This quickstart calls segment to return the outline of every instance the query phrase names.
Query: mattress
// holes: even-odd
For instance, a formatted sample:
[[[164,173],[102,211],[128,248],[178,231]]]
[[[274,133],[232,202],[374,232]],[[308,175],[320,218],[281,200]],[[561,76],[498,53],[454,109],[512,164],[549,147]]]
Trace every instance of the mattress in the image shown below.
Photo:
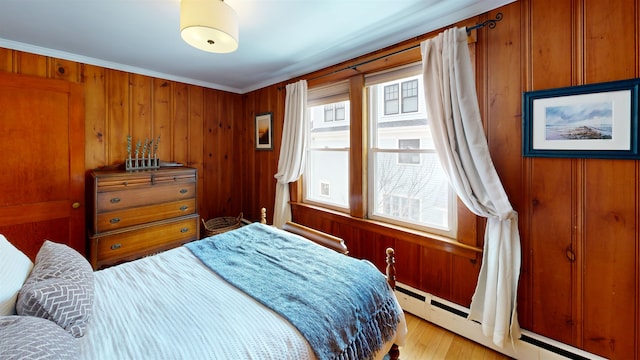
[[[95,272],[95,299],[93,313],[88,325],[85,336],[79,339],[81,350],[80,359],[296,359],[315,359],[314,353],[302,335],[287,320],[223,280],[197,259],[187,248],[180,247],[156,255]],[[394,341],[389,342],[375,358],[381,360],[393,343],[402,345],[406,331],[406,325],[402,316]]]

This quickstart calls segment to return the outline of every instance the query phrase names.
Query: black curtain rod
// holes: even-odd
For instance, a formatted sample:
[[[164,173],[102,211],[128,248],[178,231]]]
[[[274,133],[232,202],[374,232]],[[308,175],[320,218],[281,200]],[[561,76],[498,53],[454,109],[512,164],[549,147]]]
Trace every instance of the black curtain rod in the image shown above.
[[[501,13],[497,13],[495,19],[490,19],[483,22],[467,28],[466,30],[468,35],[473,30],[487,26],[491,29],[495,28],[497,22],[502,20],[503,16],[503,14]]]
[[[364,61],[357,64],[353,65],[340,69],[335,70],[331,72],[308,79],[309,80],[313,80],[327,76],[350,69],[354,70],[358,67],[372,62],[410,50],[420,47],[420,44],[413,46],[390,53],[385,55]],[[496,22],[501,21],[503,17],[503,13],[497,13],[495,19],[490,19],[472,26],[466,28],[467,34],[469,34],[474,30],[487,26],[491,29],[496,28]]]

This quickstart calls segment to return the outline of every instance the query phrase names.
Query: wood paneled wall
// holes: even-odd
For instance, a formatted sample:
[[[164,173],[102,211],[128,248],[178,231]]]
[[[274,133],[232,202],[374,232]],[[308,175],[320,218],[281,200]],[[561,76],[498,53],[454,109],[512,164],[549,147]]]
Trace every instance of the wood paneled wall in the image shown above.
[[[199,178],[198,191],[199,212],[203,220],[219,216],[236,216],[242,211],[243,195],[240,186],[240,161],[234,157],[248,146],[243,146],[238,135],[243,127],[244,107],[242,95],[171,81],[17,51],[0,48],[0,71],[12,72],[25,75],[61,79],[81,83],[84,89],[85,105],[85,167],[87,171],[98,167],[115,165],[123,162],[126,156],[127,135],[131,135],[134,141],[160,137],[159,156],[161,160],[178,162],[198,169]]]
[[[494,29],[480,29],[472,46],[480,107],[493,161],[515,209],[519,212],[522,247],[522,266],[519,291],[519,318],[523,328],[612,359],[640,359],[640,233],[640,161],[620,160],[522,158],[521,153],[521,95],[526,91],[640,77],[640,0],[521,0],[457,24],[461,26],[473,24],[503,13],[504,17]],[[199,169],[199,206],[203,218],[244,213],[246,218],[258,219],[260,207],[266,207],[271,220],[284,113],[285,85],[293,80],[241,95],[11,50],[0,49],[0,71],[80,82],[85,87],[86,115],[86,169],[119,163],[125,157],[127,133],[135,137],[161,137],[160,155],[163,160],[181,162]],[[464,214],[460,228],[461,243],[452,242],[296,203],[293,216],[296,221],[344,237],[353,256],[369,258],[382,268],[384,248],[393,245],[398,253],[398,280],[468,307],[480,266],[484,221]],[[434,32],[302,77],[312,79],[309,86],[353,76],[353,69],[318,78],[348,65],[415,45],[420,41],[438,33]],[[274,150],[255,151],[254,116],[268,111],[274,114]],[[419,51],[412,50],[359,67],[359,72],[372,71],[419,60]],[[299,188],[293,185],[292,200],[299,200]]]
[[[491,18],[501,11],[504,16],[494,29],[481,29],[472,47],[475,61],[478,95],[487,138],[494,163],[514,207],[519,212],[522,248],[522,267],[519,290],[519,319],[523,328],[611,359],[639,359],[640,329],[640,161],[623,160],[522,158],[522,92],[640,77],[640,0],[521,0],[459,24],[463,26]],[[382,268],[384,247],[395,246],[398,259],[398,280],[462,305],[469,306],[479,268],[484,222],[480,219],[466,221],[460,227],[466,246],[379,225],[373,222],[297,203],[293,207],[295,221],[344,237],[352,255],[371,259]],[[277,166],[277,149],[270,153],[252,153],[249,158],[257,172],[243,178],[245,190],[254,192],[244,205],[266,204],[272,208],[273,175]],[[303,76],[312,86],[354,75],[354,70],[332,73],[348,65],[414,45],[423,39],[438,34],[433,32],[372,54]],[[279,87],[270,87],[247,94],[246,114],[276,109],[276,129],[284,116],[280,111],[284,97]],[[361,71],[371,71],[421,59],[414,50],[357,68]],[[293,186],[294,201],[298,188]],[[266,172],[270,179],[261,178]]]

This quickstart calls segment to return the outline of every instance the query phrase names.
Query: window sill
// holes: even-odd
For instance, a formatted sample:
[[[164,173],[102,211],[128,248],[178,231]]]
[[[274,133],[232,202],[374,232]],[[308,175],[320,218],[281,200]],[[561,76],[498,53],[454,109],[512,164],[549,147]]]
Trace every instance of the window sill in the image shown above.
[[[365,219],[353,217],[348,214],[305,203],[291,202],[292,210],[295,219],[295,214],[299,212],[302,218],[308,218],[307,213],[315,218],[326,218],[364,230],[391,237],[397,240],[404,241],[415,244],[465,257],[472,259],[479,259],[482,253],[482,248],[461,243],[454,239],[383,222],[375,220]]]

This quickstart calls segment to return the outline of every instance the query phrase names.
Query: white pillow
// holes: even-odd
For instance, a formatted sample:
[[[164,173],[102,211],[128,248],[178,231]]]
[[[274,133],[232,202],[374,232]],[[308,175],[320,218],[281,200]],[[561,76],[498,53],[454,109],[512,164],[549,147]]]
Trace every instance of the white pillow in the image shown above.
[[[33,262],[23,253],[15,247],[0,233],[0,316],[12,315],[16,314],[16,307],[17,295],[31,271],[33,267]]]

